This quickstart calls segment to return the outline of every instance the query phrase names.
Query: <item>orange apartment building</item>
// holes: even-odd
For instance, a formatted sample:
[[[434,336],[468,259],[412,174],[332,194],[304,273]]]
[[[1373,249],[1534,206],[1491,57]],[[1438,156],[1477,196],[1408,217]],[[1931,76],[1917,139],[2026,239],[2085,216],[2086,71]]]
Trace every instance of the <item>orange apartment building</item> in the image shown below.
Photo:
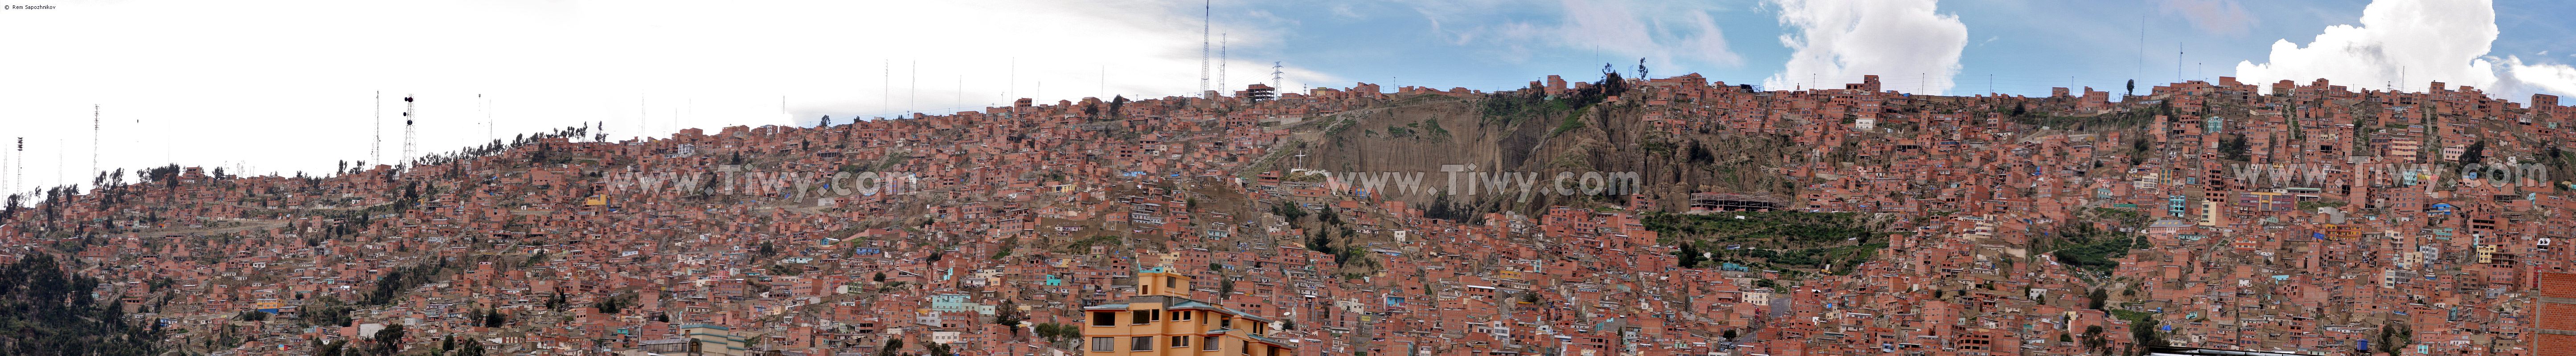
[[[1112,304],[1084,307],[1089,319],[1083,334],[1089,337],[1085,356],[1286,356],[1295,354],[1293,345],[1263,336],[1270,331],[1270,320],[1191,298],[1191,277],[1170,271],[1167,266],[1142,270],[1135,278],[1138,295],[1129,299],[1127,304]]]

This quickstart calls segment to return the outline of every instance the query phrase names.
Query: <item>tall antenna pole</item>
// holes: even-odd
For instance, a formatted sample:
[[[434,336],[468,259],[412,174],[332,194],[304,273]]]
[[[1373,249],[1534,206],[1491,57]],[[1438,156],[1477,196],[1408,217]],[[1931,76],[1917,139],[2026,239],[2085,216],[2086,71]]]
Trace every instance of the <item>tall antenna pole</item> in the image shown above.
[[[496,123],[492,117],[491,107],[489,99],[485,99],[482,94],[477,94],[478,99],[481,99],[487,119],[486,128],[487,126],[487,140],[497,140]]]
[[[1208,37],[1211,32],[1212,12],[1212,0],[1203,2],[1202,60],[1201,75],[1199,86],[1200,91],[1204,92],[1210,89],[1209,74],[1209,57],[1210,51]]]
[[[1269,84],[1275,87],[1285,87],[1283,79],[1284,71],[1280,70],[1283,68],[1280,61],[1274,61],[1274,65],[1273,80]]]
[[[411,166],[413,157],[416,151],[415,131],[416,109],[414,96],[408,95],[403,99],[406,103],[403,115],[405,121],[402,154],[400,162],[406,166]]]
[[[100,106],[94,103],[93,128],[93,132],[92,165],[90,171],[95,172],[99,172],[99,153],[101,125],[100,110]]]
[[[1217,73],[1217,89],[1221,91],[1220,95],[1229,90],[1227,82],[1227,75],[1226,38],[1226,34],[1219,34],[1219,40],[1218,51],[1219,55],[1217,64],[1218,68]]]
[[[383,122],[381,118],[381,91],[377,91],[375,95],[374,106],[374,137],[370,152],[371,160],[380,163],[385,162],[382,158],[382,126]]]

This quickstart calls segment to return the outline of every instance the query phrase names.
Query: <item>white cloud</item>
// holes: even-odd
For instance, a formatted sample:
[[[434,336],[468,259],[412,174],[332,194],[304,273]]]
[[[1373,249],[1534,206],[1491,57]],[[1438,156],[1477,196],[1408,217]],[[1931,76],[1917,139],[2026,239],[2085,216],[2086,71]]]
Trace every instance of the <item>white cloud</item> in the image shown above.
[[[886,115],[911,110],[943,114],[1030,96],[1045,102],[1108,94],[1155,96],[1194,93],[1198,87],[1200,10],[1198,1],[1125,2],[1115,7],[1045,1],[985,2],[889,2],[475,1],[440,3],[313,1],[202,2],[149,0],[58,4],[57,9],[0,11],[0,32],[13,34],[0,66],[10,70],[0,87],[1,131],[47,134],[29,139],[29,181],[51,182],[58,152],[69,181],[86,182],[90,104],[104,104],[108,120],[103,168],[244,161],[260,172],[329,171],[334,161],[368,159],[372,91],[384,90],[387,121],[398,123],[402,94],[421,96],[420,150],[438,153],[487,139],[478,93],[491,100],[497,136],[603,121],[615,137],[671,133],[678,127],[784,124],[829,114],[842,121],[852,114]],[[1255,55],[1277,39],[1260,27],[1215,28],[1232,36],[1231,84],[1268,81],[1271,60]],[[1290,83],[1340,83],[1341,79],[1290,66]],[[385,128],[387,157],[399,153],[399,124]]]
[[[2492,42],[2499,36],[2494,9],[2490,0],[2378,0],[2365,7],[2359,26],[2341,25],[2329,26],[2304,48],[2282,39],[2274,44],[2267,63],[2240,62],[2236,74],[2244,83],[2267,83],[2285,79],[2304,84],[2321,77],[2347,87],[2425,91],[2430,82],[2441,81],[2453,87],[2472,86],[2497,97],[2520,101],[2537,92],[2565,96],[2576,94],[2576,68],[2566,64],[2530,62],[2516,56],[2495,57],[2490,51]],[[2549,59],[2544,50],[2537,59]]]
[[[2527,64],[2519,57],[2509,56],[2500,62],[2511,81],[2508,86],[2517,92],[2511,94],[2541,93],[2554,94],[2563,97],[2576,96],[2576,67],[2564,64]],[[2522,99],[2517,97],[2506,97],[2510,99]]]
[[[2452,86],[2475,86],[2495,93],[2500,80],[2494,61],[2484,58],[2498,34],[2492,4],[2487,0],[2380,0],[2365,7],[2358,25],[2329,25],[2304,48],[2285,39],[2274,42],[2267,63],[2239,62],[2235,73],[2241,82],[2263,84],[2287,79],[2303,84],[2322,78],[2353,88],[2397,88],[2410,91],[2425,91],[2429,82],[2440,81]]]
[[[1790,0],[1774,0],[1780,9],[1779,23],[1792,30],[1780,38],[1793,52],[1783,71],[1765,80],[1766,89],[1783,89],[1824,87],[1838,88],[1841,83],[1857,83],[1862,75],[1881,75],[1883,82],[1899,81],[1907,77],[1926,76],[1916,87],[1931,93],[1945,92],[1955,84],[1947,77],[1958,72],[1961,53],[1967,42],[1967,27],[1954,15],[1939,14],[1933,0],[1881,1],[1865,2]],[[1892,84],[1890,89],[1906,89]]]

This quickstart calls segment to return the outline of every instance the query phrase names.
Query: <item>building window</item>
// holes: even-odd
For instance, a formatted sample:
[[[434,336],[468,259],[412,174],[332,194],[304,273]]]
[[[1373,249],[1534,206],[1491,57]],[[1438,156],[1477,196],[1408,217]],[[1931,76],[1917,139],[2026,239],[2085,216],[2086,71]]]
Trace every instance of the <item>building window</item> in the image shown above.
[[[1204,351],[1217,351],[1220,349],[1221,341],[1218,336],[1202,336],[1201,339]]]
[[[1172,341],[1170,346],[1177,348],[1186,347],[1190,346],[1190,336],[1171,336]]]
[[[1152,313],[1156,310],[1137,310],[1131,312],[1132,314],[1130,320],[1133,325],[1144,325],[1149,323],[1154,320]]]
[[[1219,329],[1232,329],[1232,318],[1220,317],[1219,324]]]
[[[1252,344],[1248,341],[1250,340],[1246,340],[1241,343],[1240,354],[1245,355],[1252,355]]]
[[[1192,320],[1194,312],[1192,311],[1175,311],[1173,320],[1178,321],[1183,321]]]
[[[1110,337],[1092,337],[1090,341],[1091,345],[1090,350],[1103,352],[1114,351],[1114,338]]]
[[[1148,336],[1131,337],[1131,351],[1150,351],[1151,349],[1153,337]]]
[[[1092,326],[1115,326],[1116,313],[1114,312],[1094,312],[1092,315]]]

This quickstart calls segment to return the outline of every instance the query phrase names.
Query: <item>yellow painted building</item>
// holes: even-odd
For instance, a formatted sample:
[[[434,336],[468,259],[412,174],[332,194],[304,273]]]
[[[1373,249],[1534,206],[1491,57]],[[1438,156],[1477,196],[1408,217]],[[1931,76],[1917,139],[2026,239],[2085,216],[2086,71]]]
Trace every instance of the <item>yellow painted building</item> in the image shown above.
[[[1294,354],[1294,345],[1266,337],[1271,320],[1191,298],[1191,277],[1170,271],[1166,266],[1141,271],[1136,277],[1138,296],[1130,298],[1127,303],[1085,307],[1088,318],[1083,334],[1088,337],[1085,356],[1289,356]]]

